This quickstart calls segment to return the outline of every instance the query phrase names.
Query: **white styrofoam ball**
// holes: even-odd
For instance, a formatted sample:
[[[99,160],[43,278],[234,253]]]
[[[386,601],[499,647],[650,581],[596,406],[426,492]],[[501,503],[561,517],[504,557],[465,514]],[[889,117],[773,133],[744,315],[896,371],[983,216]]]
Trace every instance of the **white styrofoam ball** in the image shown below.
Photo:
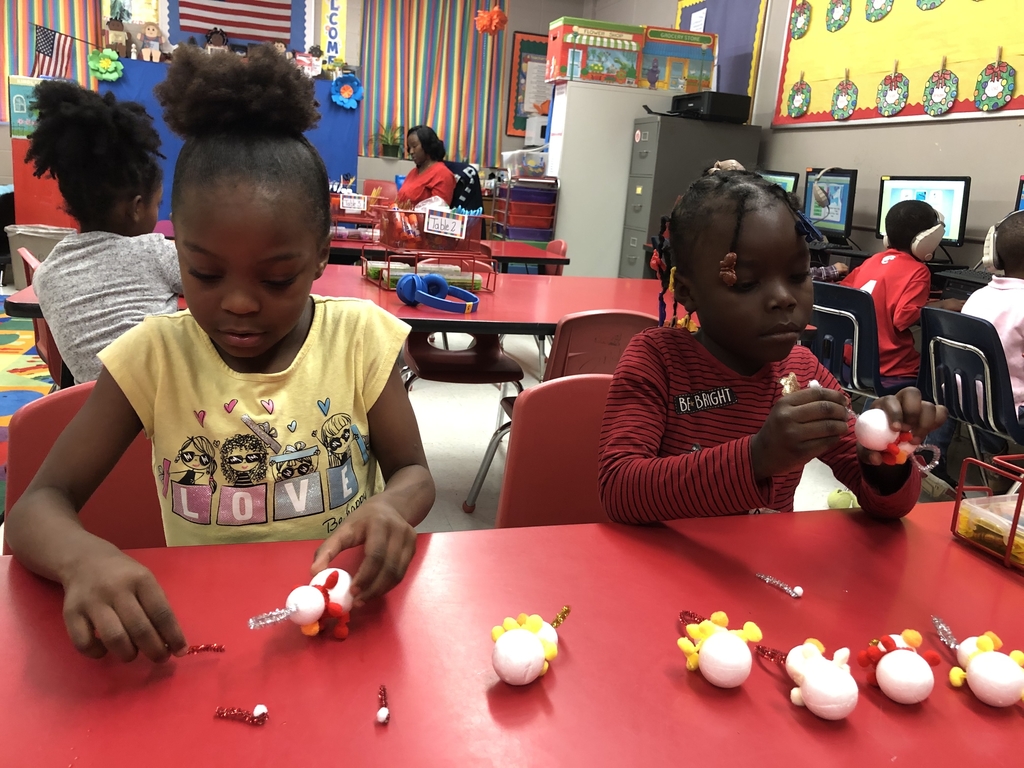
[[[909,649],[910,645],[903,639],[902,635],[898,634],[892,634],[888,636],[895,644],[895,649]]]
[[[266,706],[261,704],[257,704],[253,710],[253,716],[256,717],[267,714],[268,710]]]
[[[787,672],[793,681],[799,686],[803,681],[806,667],[817,657],[820,658],[822,655],[820,650],[812,644],[806,643],[795,647],[788,652],[785,664]]]
[[[285,607],[293,612],[289,615],[290,620],[302,627],[318,620],[322,616],[325,606],[323,595],[318,589],[312,586],[305,585],[294,588],[285,601]]]
[[[748,678],[751,668],[752,658],[748,643],[731,632],[717,632],[704,640],[700,648],[698,660],[699,668],[704,678],[717,687],[732,688],[740,685]]]
[[[971,660],[967,669],[967,683],[979,700],[993,707],[1006,707],[1021,701],[1024,690],[1024,670],[1007,655],[999,652],[984,652],[977,655]]]
[[[331,573],[338,572],[338,581],[335,587],[328,590],[331,602],[339,603],[344,611],[350,611],[353,603],[353,598],[349,591],[352,582],[352,578],[349,573],[341,569],[333,568],[329,568],[320,572],[311,580],[310,584],[316,586],[325,584],[327,579]]]
[[[925,700],[930,694],[934,685],[934,674],[926,660],[916,652],[904,650],[895,650],[883,655],[875,670],[876,680],[881,690],[892,700],[902,704],[914,704]]]
[[[970,662],[971,657],[977,649],[978,636],[971,636],[960,642],[957,648],[957,656],[958,664],[962,669],[966,670]]]
[[[891,443],[895,442],[899,433],[891,429],[887,416],[883,410],[877,408],[864,411],[856,418],[855,433],[858,443],[869,450],[882,451]]]
[[[848,716],[856,706],[859,694],[857,683],[849,672],[820,656],[805,669],[804,680],[800,687],[803,702],[807,709],[820,718],[828,720],[839,720]]]
[[[381,724],[387,724],[389,720],[390,715],[388,707],[382,707],[377,711],[376,718],[377,722]]]
[[[513,629],[501,635],[494,644],[492,655],[492,665],[499,678],[510,685],[527,685],[539,677],[545,662],[544,648],[538,636],[526,629]]]
[[[544,622],[537,634],[539,638],[548,642],[556,646],[558,645],[558,637],[556,629],[552,625],[547,622]]]

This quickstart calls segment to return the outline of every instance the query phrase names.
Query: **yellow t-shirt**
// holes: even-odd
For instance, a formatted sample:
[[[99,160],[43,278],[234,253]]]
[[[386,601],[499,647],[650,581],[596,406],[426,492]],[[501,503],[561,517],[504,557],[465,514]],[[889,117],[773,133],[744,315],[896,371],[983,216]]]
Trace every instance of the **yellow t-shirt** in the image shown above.
[[[153,446],[153,468],[161,501],[165,535],[168,546],[325,538],[350,512],[383,486],[371,448],[367,414],[382,392],[410,327],[368,301],[317,297],[310,332],[289,368],[272,374],[239,373],[225,365],[210,340],[188,312],[149,317],[100,353],[100,358],[137,413]]]

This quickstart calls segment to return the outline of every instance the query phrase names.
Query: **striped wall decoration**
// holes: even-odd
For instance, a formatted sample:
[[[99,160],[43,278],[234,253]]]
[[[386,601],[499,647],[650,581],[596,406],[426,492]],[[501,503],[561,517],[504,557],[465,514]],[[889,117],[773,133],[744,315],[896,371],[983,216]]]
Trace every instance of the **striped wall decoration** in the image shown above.
[[[6,0],[4,4],[8,9],[0,20],[0,79],[3,85],[2,104],[0,108],[0,122],[9,123],[7,84],[7,76],[12,75],[30,76],[34,57],[34,25],[40,25],[97,44],[100,40],[101,19],[98,0]],[[75,40],[72,49],[71,78],[91,89],[96,90],[96,80],[89,74],[88,63],[89,45]]]
[[[380,125],[400,124],[406,128],[422,123],[433,127],[447,146],[449,159],[495,167],[500,161],[502,72],[501,59],[505,34],[489,35],[477,32],[474,19],[478,10],[489,10],[496,4],[506,11],[506,0],[381,0],[363,5],[362,61],[366,96],[364,104],[361,144],[365,154],[377,154],[372,140]]]

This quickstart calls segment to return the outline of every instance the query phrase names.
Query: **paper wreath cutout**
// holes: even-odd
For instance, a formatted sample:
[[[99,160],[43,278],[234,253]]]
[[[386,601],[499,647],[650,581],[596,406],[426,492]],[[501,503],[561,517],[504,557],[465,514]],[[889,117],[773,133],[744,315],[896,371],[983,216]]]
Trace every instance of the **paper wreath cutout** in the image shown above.
[[[807,0],[802,0],[795,5],[791,15],[790,28],[791,39],[800,39],[806,35],[809,29],[811,18],[811,12],[812,8],[810,4]]]
[[[836,120],[844,120],[850,117],[856,108],[858,95],[858,88],[850,79],[844,79],[835,88],[832,98],[831,115]]]
[[[830,32],[836,32],[843,28],[849,22],[851,15],[851,0],[831,0],[828,11],[826,21],[826,29]]]
[[[792,86],[787,101],[787,115],[791,118],[799,118],[805,115],[808,111],[811,99],[811,86],[802,79]]]
[[[879,21],[888,15],[892,9],[894,0],[866,0],[865,18],[870,22],[875,22]]]
[[[909,92],[909,79],[900,72],[887,74],[879,84],[876,99],[876,103],[879,114],[885,117],[890,117],[896,115],[906,106]]]
[[[958,94],[958,78],[951,70],[943,68],[933,73],[926,83],[923,95],[924,109],[927,114],[934,117],[944,114],[950,110],[955,102]]]
[[[982,111],[995,111],[1006,105],[1012,97],[1015,86],[1015,69],[1005,61],[1000,59],[991,63],[979,74],[974,95],[975,106]]]
[[[924,11],[931,10],[938,7],[943,4],[944,0],[917,0],[917,4],[918,8]]]

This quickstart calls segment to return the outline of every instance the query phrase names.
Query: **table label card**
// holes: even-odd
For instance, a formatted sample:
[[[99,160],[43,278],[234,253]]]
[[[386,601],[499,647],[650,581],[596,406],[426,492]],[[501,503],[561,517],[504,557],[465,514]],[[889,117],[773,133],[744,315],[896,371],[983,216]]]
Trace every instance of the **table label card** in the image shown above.
[[[342,193],[340,203],[340,207],[347,212],[364,211],[367,209],[367,197],[364,195]]]
[[[427,233],[435,234],[461,240],[466,238],[467,220],[467,215],[438,210],[428,209],[424,228]]]

